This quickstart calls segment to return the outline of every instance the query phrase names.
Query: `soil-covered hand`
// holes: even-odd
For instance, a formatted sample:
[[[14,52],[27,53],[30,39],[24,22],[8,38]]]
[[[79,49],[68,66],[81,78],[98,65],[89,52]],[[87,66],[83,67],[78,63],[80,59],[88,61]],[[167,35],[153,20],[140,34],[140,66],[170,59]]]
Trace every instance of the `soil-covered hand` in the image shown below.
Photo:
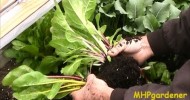
[[[141,39],[135,38],[128,41],[127,39],[124,39],[120,41],[117,45],[108,51],[108,55],[113,56],[115,56],[122,52],[123,53],[127,56],[131,56],[139,62],[139,64],[141,64],[146,60],[153,55],[153,53],[148,42],[147,37],[148,36],[142,36]]]
[[[96,76],[94,74],[90,74],[87,79],[87,82],[85,86],[79,90],[77,91],[72,92],[71,94],[74,100],[110,100],[111,93],[113,90],[112,88],[108,87],[108,86],[103,80],[96,78]]]

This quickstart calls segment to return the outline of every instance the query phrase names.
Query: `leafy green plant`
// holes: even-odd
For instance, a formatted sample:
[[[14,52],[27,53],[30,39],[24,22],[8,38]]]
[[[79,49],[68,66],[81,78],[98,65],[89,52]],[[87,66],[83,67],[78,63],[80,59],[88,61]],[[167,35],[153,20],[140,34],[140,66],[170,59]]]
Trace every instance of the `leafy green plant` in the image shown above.
[[[62,11],[56,3],[56,10],[52,10],[46,15],[29,28],[12,42],[13,47],[3,53],[8,57],[13,58],[22,65],[9,73],[3,80],[3,85],[7,86],[11,86],[14,91],[14,98],[28,100],[28,98],[35,99],[58,99],[63,97],[73,91],[81,88],[86,83],[81,80],[77,81],[79,77],[74,77],[74,79],[70,76],[68,77],[64,75],[78,75],[84,79],[92,66],[98,66],[106,60],[104,59],[111,59],[107,55],[107,50],[117,43],[122,38],[121,35],[117,35],[118,32],[123,31],[129,35],[137,35],[140,33],[145,33],[153,31],[161,26],[166,20],[178,17],[180,10],[178,9],[185,9],[190,0],[182,1],[186,3],[176,3],[171,0],[106,0],[63,0],[62,2],[64,11]],[[166,84],[170,84],[171,80],[170,77],[170,73],[166,68],[166,64],[155,62],[151,62],[146,66],[150,67],[145,72],[151,82],[155,82],[158,80]],[[57,76],[44,75],[52,72],[60,74],[59,70],[63,75]],[[58,69],[61,67],[61,70]]]
[[[76,81],[76,77],[74,78],[75,80],[66,79],[64,75],[78,75],[82,77],[86,77],[88,68],[94,65],[99,65],[104,62],[106,58],[110,59],[107,55],[107,51],[115,42],[113,41],[114,37],[120,29],[116,30],[115,34],[110,37],[106,37],[101,33],[105,28],[99,27],[98,31],[90,20],[94,17],[94,12],[96,5],[96,0],[87,0],[83,1],[79,0],[62,0],[63,7],[65,12],[63,13],[60,8],[58,4],[56,4],[56,10],[53,17],[51,21],[52,26],[51,26],[50,30],[52,34],[51,40],[47,45],[55,48],[55,54],[53,51],[52,55],[43,56],[41,61],[37,67],[32,69],[27,66],[23,65],[13,70],[5,77],[3,81],[3,85],[7,86],[11,86],[14,91],[14,97],[18,99],[22,99],[24,100],[29,98],[32,99],[39,99],[46,98],[50,99],[57,98],[61,98],[73,91],[81,88],[86,82],[80,81]],[[62,76],[49,76],[43,75],[51,72],[53,68],[59,61],[64,61],[64,64],[61,70]],[[14,40],[19,42],[18,45],[13,43],[13,47],[17,50],[21,50],[20,52],[32,53],[29,48],[25,46],[26,44],[20,41]],[[37,58],[41,57],[38,52],[32,54],[35,54],[34,58],[37,57]],[[98,17],[96,17],[97,22],[99,22]],[[5,54],[9,55],[8,50]],[[20,48],[22,49],[16,49],[15,47]],[[28,50],[23,50],[24,47]],[[51,69],[48,68],[51,66]],[[26,40],[27,42],[30,40]],[[34,69],[38,71],[34,71]]]
[[[143,68],[143,71],[146,77],[148,78],[149,82],[157,83],[161,84],[159,83],[166,84],[170,84],[171,82],[171,74],[174,74],[170,72],[169,72],[165,63],[161,62],[149,62],[146,67]]]
[[[162,0],[162,2],[158,0],[99,0],[98,5],[97,11],[96,12],[100,13],[102,17],[101,18],[101,23],[99,23],[104,25],[104,24],[108,25],[108,29],[115,29],[119,27],[121,27],[123,31],[129,35],[137,35],[139,34],[151,32],[157,29],[167,20],[175,18],[179,16],[180,11],[175,2],[171,0]],[[113,20],[113,22],[111,21],[108,20]],[[187,3],[188,2],[184,3],[187,4]]]
[[[38,71],[35,71],[33,70],[29,67],[25,65],[22,65],[9,72],[3,80],[2,82],[4,86],[11,86],[14,92],[13,96],[17,99],[20,100],[27,100],[32,99],[30,100],[37,99],[59,99],[65,96],[71,92],[72,91],[80,89],[80,87],[84,85],[86,83],[82,81],[81,78],[72,76],[49,76],[44,75]]]
[[[58,66],[62,63],[62,59],[58,58],[54,53],[54,48],[49,45],[50,40],[51,42],[52,36],[50,30],[51,24],[51,20],[54,14],[54,10],[50,10],[46,15],[39,19],[36,23],[31,26],[20,35],[14,40],[12,42],[12,48],[10,48],[4,51],[4,54],[5,56],[16,60],[16,63],[19,64],[27,65],[34,69],[39,71],[45,74],[47,74],[51,72],[57,73],[58,71]]]
[[[102,27],[99,27],[99,30],[96,29],[92,22],[90,22],[90,18],[92,18],[94,14],[94,12],[96,5],[96,0],[77,1],[69,0],[64,0],[62,1],[63,7],[65,12],[63,13],[57,4],[55,14],[52,20],[52,25],[51,29],[52,35],[52,39],[50,43],[51,46],[55,48],[55,53],[65,60],[66,66],[62,68],[61,72],[65,75],[72,75],[74,74],[83,75],[85,74],[81,73],[80,68],[84,68],[85,69],[92,65],[98,65],[103,62],[107,56],[107,52],[110,47],[112,46],[113,38],[118,31],[118,29],[113,36],[108,38],[108,39],[103,35],[102,31]],[[98,23],[98,14],[96,17]]]

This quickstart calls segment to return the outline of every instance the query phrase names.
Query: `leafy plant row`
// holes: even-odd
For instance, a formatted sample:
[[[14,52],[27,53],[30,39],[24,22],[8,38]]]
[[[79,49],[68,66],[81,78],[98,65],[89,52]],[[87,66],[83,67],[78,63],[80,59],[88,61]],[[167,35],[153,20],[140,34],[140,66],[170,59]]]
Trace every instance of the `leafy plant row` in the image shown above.
[[[59,4],[63,6],[63,11],[56,3],[56,9],[53,9],[40,19],[33,25],[12,41],[12,47],[4,52],[5,56],[16,60],[17,63],[21,66],[11,72],[4,78],[3,83],[4,85],[13,87],[14,93],[14,98],[26,100],[29,96],[32,99],[49,98],[47,99],[62,98],[72,91],[78,89],[86,83],[81,80],[77,81],[76,78],[72,79],[64,78],[63,75],[76,75],[85,78],[92,66],[98,66],[106,60],[104,59],[111,59],[107,55],[107,50],[114,46],[118,41],[122,39],[122,34],[133,35],[137,35],[146,34],[159,28],[166,21],[170,19],[177,18],[179,15],[180,11],[187,8],[190,1],[188,0],[181,1],[163,0],[165,1],[157,0],[64,0]],[[167,66],[161,62],[149,62],[144,69],[148,79],[151,83],[158,79],[161,83],[170,84],[171,80],[171,75],[172,73],[167,70]],[[48,76],[52,74],[56,74],[56,76]],[[117,33],[124,32],[121,34]]]

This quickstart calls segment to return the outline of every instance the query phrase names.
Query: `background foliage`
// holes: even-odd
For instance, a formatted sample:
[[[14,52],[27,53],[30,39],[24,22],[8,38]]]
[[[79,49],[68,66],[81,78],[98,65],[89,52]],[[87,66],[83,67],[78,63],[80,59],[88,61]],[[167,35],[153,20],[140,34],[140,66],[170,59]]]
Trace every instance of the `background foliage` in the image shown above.
[[[173,19],[178,17],[181,11],[187,9],[189,6],[190,0],[97,0],[97,6],[94,6],[95,12],[87,12],[85,16],[94,24],[99,31],[103,33],[108,37],[114,34],[115,31],[121,30],[116,38],[117,40],[121,39],[121,34],[124,36],[129,36],[149,34],[158,28],[162,27],[163,23],[168,20]],[[35,71],[38,71],[44,74],[60,74],[65,72],[61,68],[65,66],[65,62],[67,57],[63,58],[64,52],[59,51],[55,44],[58,37],[52,35],[53,31],[50,32],[50,27],[54,24],[54,26],[58,25],[57,23],[52,23],[52,20],[59,23],[59,21],[55,21],[56,18],[52,19],[54,15],[55,9],[53,9],[46,14],[46,15],[41,18],[34,24],[23,32],[23,33],[11,42],[12,46],[4,52],[5,56],[16,60],[19,65],[26,65],[31,67],[31,71],[35,74],[39,74]],[[153,82],[163,84],[170,84],[170,83],[175,72],[181,63],[185,61],[185,58],[177,55],[167,55],[165,56],[156,58],[152,58],[148,61],[142,66],[145,71],[145,74],[149,82]],[[87,75],[87,69],[85,68],[76,69],[76,74],[82,76]],[[75,65],[70,66],[78,66],[82,63],[91,63],[89,62],[81,62],[82,59],[73,61]],[[69,41],[64,41],[64,45],[68,45]],[[72,54],[77,53],[75,51],[71,52]],[[40,74],[43,79],[45,79],[43,75]],[[56,87],[61,87],[58,83]],[[80,55],[76,55],[74,58],[76,58]],[[93,13],[92,15],[88,15],[89,13]],[[72,27],[72,22],[69,22],[71,25]],[[72,57],[68,60],[74,59]],[[170,70],[171,67],[175,69]],[[74,45],[77,47],[77,43]],[[85,32],[85,30],[82,31]]]

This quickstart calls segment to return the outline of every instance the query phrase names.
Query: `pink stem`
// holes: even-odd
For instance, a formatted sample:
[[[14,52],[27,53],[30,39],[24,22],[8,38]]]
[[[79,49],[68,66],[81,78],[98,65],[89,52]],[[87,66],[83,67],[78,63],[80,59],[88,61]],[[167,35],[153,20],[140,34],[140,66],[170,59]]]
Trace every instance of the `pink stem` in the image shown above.
[[[72,79],[81,81],[83,79],[79,76],[46,76],[49,78],[56,78],[57,79],[61,78]]]

